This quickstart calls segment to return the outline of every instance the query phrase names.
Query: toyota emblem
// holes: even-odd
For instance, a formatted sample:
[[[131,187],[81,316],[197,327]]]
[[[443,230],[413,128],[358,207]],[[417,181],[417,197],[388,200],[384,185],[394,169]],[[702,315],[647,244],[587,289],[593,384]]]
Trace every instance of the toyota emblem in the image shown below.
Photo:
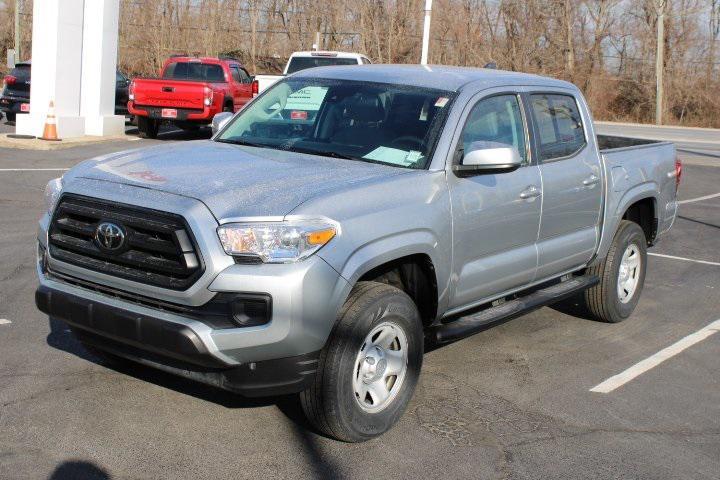
[[[95,232],[95,239],[100,247],[106,250],[115,251],[121,248],[125,242],[125,234],[120,226],[110,222],[103,222],[98,225]]]

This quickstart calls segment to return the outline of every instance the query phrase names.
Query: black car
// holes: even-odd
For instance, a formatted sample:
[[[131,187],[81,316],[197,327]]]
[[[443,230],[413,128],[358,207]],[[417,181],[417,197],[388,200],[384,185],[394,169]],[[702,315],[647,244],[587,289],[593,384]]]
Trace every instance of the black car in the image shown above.
[[[17,113],[25,113],[29,112],[30,99],[30,84],[31,64],[29,61],[17,63],[10,73],[4,77],[4,87],[0,101],[0,109],[5,115],[8,121],[14,122]],[[122,115],[127,115],[128,89],[130,81],[125,75],[118,71],[116,74],[116,85],[115,114]]]

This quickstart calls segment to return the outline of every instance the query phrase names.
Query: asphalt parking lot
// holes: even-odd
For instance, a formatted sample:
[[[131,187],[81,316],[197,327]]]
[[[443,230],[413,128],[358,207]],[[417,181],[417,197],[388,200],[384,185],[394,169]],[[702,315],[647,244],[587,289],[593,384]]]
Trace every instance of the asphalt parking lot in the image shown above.
[[[651,252],[645,289],[633,318],[618,325],[602,324],[574,315],[571,307],[546,308],[426,354],[420,385],[406,414],[395,428],[377,440],[351,446],[309,432],[292,397],[249,400],[141,367],[114,370],[84,351],[62,324],[51,322],[35,309],[34,240],[46,182],[67,168],[90,156],[161,142],[203,137],[206,133],[164,132],[157,141],[112,142],[49,152],[0,149],[0,477],[4,479],[47,478],[381,478],[676,478],[717,479],[720,473],[720,336],[712,326],[706,338],[605,394],[590,389],[720,319],[720,195],[720,155],[720,138],[704,140],[697,149],[684,137],[681,157],[686,161],[680,197],[683,202],[674,228]]]

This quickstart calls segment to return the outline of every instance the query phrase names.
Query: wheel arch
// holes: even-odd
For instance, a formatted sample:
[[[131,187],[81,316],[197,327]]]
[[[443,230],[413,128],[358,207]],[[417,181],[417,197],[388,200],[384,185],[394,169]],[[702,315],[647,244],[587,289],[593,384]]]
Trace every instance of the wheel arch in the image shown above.
[[[343,303],[347,298],[350,289],[360,281],[377,281],[398,287],[410,296],[418,307],[424,324],[428,325],[436,320],[442,306],[442,293],[447,274],[442,269],[443,262],[438,258],[433,245],[437,244],[433,235],[426,231],[407,232],[401,239],[393,236],[370,243],[355,251],[340,270],[342,276],[348,281],[349,287]]]
[[[606,256],[621,220],[626,219],[638,223],[644,231],[649,244],[651,245],[657,235],[659,218],[658,203],[658,185],[654,182],[647,182],[636,186],[629,190],[613,205],[608,209],[609,213],[603,226],[602,233],[597,255],[592,263],[593,264]]]

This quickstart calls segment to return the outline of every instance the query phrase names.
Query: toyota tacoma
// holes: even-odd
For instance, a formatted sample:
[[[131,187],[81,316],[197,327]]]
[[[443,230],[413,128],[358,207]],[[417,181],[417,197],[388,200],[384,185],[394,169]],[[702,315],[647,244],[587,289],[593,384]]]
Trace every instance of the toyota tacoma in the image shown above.
[[[108,360],[137,362],[247,396],[296,394],[311,424],[328,436],[356,443],[387,432],[405,410],[419,379],[425,345],[459,340],[493,324],[568,298],[579,298],[598,321],[619,322],[629,318],[640,298],[647,269],[647,250],[671,228],[677,211],[676,195],[682,169],[671,143],[596,135],[585,99],[574,84],[538,76],[490,70],[439,67],[370,65],[307,69],[279,81],[236,114],[219,114],[213,139],[115,153],[83,162],[46,186],[47,210],[39,223],[36,305],[51,318],[65,322],[84,346]]]

